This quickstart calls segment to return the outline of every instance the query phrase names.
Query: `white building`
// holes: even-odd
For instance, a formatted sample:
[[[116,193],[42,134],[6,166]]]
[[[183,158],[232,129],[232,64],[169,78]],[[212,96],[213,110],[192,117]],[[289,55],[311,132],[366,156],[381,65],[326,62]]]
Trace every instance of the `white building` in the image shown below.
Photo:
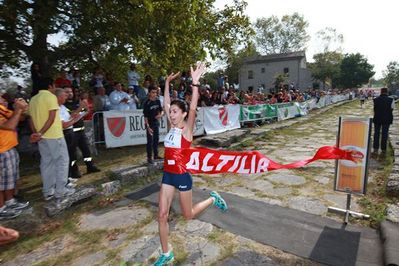
[[[292,84],[301,90],[311,87],[313,82],[311,75],[310,70],[306,68],[306,56],[304,51],[297,52],[250,57],[246,58],[239,72],[239,79],[240,89],[245,90],[252,88],[255,90],[261,86],[266,89],[265,92],[269,92],[269,88],[274,88],[274,84],[276,77],[280,74],[288,74],[287,84]]]

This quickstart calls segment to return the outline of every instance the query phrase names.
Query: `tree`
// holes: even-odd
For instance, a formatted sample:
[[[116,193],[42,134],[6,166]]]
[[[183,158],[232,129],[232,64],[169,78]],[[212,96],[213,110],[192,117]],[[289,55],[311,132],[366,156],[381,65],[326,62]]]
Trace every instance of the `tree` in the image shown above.
[[[195,61],[204,59],[208,53],[213,57],[221,56],[225,51],[230,52],[236,43],[246,42],[250,29],[249,19],[244,14],[246,3],[241,0],[235,0],[231,6],[226,6],[221,10],[214,10],[213,5],[216,0],[183,0],[179,1],[165,0],[127,0],[113,1],[99,0],[95,1],[79,0],[52,1],[42,0],[0,0],[0,52],[0,61],[4,62],[2,66],[2,74],[5,67],[19,67],[25,62],[38,62],[46,74],[51,74],[53,67],[71,65],[87,70],[104,63],[111,66],[110,70],[115,70],[115,66],[133,61],[139,62],[145,69],[155,70],[159,73],[168,70],[186,68]],[[62,36],[63,41],[56,45],[47,43],[48,38],[55,35]]]
[[[390,87],[395,87],[399,85],[399,63],[395,61],[393,61],[388,64],[387,68],[388,69],[383,72],[383,77],[385,85],[386,86],[392,88]]]
[[[275,15],[268,18],[258,18],[255,24],[256,40],[256,45],[261,52],[265,54],[271,54],[292,52],[306,49],[306,45],[309,39],[309,35],[307,34],[306,29],[308,27],[308,23],[303,16],[296,13],[292,15],[286,15],[282,17],[281,22]]]
[[[369,64],[367,60],[363,55],[358,53],[354,54],[346,54],[343,59],[340,66],[340,85],[344,88],[357,88],[364,84],[369,82],[369,80],[375,73],[373,70],[373,65]]]
[[[251,42],[249,42],[248,46],[242,49],[238,50],[227,57],[227,67],[225,73],[229,78],[229,80],[230,84],[234,83],[238,83],[239,79],[239,71],[242,66],[244,62],[245,58],[258,55],[255,45]]]
[[[333,88],[335,83],[335,82],[339,80],[340,74],[340,66],[343,56],[341,53],[335,52],[326,52],[322,53],[316,54],[313,57],[314,61],[313,63],[309,63],[308,66],[311,71],[313,78],[322,82],[324,90],[326,83],[329,83]]]
[[[283,88],[284,85],[287,85],[288,78],[288,74],[286,73],[280,73],[274,76],[275,80],[273,83],[276,91],[276,93],[279,89]]]

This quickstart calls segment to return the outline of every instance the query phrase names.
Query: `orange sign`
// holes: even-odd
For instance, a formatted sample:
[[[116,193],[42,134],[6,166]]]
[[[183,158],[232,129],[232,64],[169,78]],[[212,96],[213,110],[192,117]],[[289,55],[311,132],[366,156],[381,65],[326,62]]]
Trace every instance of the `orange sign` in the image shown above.
[[[359,194],[365,194],[366,190],[368,169],[368,163],[370,142],[371,122],[371,118],[345,117],[340,117],[339,122],[339,128],[337,146],[342,149],[357,151],[358,156],[358,161],[356,162],[345,160],[337,160],[335,172],[335,190]]]

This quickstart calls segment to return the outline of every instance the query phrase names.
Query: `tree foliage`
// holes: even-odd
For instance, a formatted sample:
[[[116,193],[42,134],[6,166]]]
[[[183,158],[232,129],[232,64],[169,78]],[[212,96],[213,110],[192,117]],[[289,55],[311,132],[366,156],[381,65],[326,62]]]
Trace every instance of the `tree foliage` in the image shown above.
[[[198,60],[203,60],[208,53],[214,58],[230,52],[237,43],[246,42],[251,31],[249,20],[244,14],[246,2],[241,0],[235,0],[233,4],[220,10],[213,8],[214,0],[125,0],[115,1],[99,0],[95,1],[79,0],[50,1],[44,0],[0,0],[0,46],[2,67],[18,67],[27,62],[38,62],[48,75],[57,66],[73,65],[83,69],[90,69],[99,64],[116,72],[121,65],[133,61],[139,62],[143,68],[159,73],[175,69],[182,69]],[[55,44],[48,43],[48,38],[55,35],[62,36],[62,42]]]
[[[387,87],[395,87],[399,85],[399,63],[395,61],[391,61],[387,66],[387,69],[383,72],[383,76],[384,82]]]
[[[293,13],[295,14],[282,16],[281,21],[275,16],[272,16],[268,18],[258,18],[255,24],[256,38],[256,45],[263,54],[274,54],[298,51],[306,49],[306,45],[309,39],[309,36],[306,31],[308,23],[303,16],[297,13]]]
[[[316,34],[316,39],[319,44],[321,49],[320,53],[333,52],[342,53],[342,45],[344,41],[344,38],[342,34],[337,33],[336,29],[329,27],[319,30]]]
[[[359,53],[355,54],[346,54],[342,60],[340,67],[340,85],[344,88],[357,88],[364,84],[369,82],[369,80],[375,73],[373,70],[373,65],[369,64],[367,59]]]
[[[311,71],[313,78],[322,82],[324,88],[327,82],[330,86],[335,87],[336,82],[339,82],[340,74],[340,66],[343,56],[341,53],[335,52],[326,52],[322,53],[316,54],[313,57],[314,62],[307,65]]]
[[[250,42],[249,42],[248,46],[245,47],[241,49],[236,49],[238,50],[234,53],[230,54],[227,59],[227,65],[225,73],[229,78],[230,84],[234,83],[238,83],[239,79],[239,71],[243,64],[245,59],[248,57],[254,56],[258,55],[254,43]]]

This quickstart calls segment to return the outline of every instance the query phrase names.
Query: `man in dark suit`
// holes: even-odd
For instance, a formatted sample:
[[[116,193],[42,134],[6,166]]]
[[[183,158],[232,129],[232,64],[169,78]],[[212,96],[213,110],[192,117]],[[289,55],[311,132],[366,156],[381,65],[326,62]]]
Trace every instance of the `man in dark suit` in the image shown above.
[[[388,88],[382,88],[380,96],[374,99],[374,116],[373,120],[374,124],[374,129],[373,154],[376,155],[378,154],[378,150],[381,144],[382,155],[385,155],[386,151],[389,128],[393,121],[393,116],[394,102],[393,98],[388,97]],[[380,140],[380,132],[382,129],[381,136],[381,143]]]

